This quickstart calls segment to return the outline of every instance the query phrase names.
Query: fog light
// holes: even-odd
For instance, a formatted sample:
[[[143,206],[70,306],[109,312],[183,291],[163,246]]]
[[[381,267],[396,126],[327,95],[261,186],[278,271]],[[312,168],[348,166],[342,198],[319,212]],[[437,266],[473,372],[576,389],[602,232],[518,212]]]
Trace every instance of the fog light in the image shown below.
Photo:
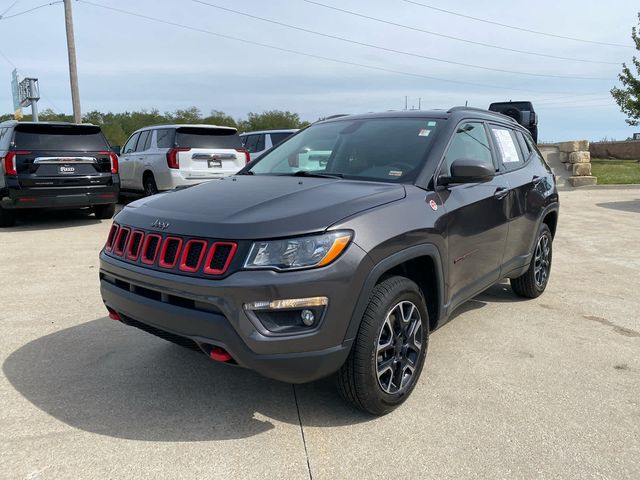
[[[312,311],[308,309],[304,309],[301,313],[301,318],[305,326],[312,326],[315,320],[315,315]]]

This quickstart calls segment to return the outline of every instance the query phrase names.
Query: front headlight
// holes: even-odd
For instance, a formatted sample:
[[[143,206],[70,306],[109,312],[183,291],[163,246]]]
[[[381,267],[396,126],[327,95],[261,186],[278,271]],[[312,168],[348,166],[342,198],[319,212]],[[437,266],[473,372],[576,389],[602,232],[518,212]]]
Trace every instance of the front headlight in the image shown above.
[[[351,239],[352,233],[348,231],[335,231],[318,235],[276,240],[254,242],[245,264],[245,268],[261,269],[272,269],[285,270],[325,266],[332,262],[345,250]]]

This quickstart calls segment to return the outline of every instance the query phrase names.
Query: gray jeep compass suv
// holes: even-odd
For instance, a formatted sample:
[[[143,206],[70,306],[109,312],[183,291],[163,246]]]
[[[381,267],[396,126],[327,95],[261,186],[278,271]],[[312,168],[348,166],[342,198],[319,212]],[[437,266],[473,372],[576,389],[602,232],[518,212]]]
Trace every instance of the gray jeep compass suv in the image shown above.
[[[212,360],[251,368],[270,378],[296,383],[309,382],[335,373],[340,393],[356,406],[374,414],[385,414],[403,402],[414,388],[424,365],[429,333],[445,323],[455,308],[501,279],[509,278],[516,294],[531,298],[542,294],[548,282],[558,213],[558,197],[553,176],[527,131],[506,115],[458,106],[448,111],[393,112],[340,117],[316,123],[294,135],[231,177],[133,202],[117,215],[100,258],[101,293],[111,318],[207,354]]]

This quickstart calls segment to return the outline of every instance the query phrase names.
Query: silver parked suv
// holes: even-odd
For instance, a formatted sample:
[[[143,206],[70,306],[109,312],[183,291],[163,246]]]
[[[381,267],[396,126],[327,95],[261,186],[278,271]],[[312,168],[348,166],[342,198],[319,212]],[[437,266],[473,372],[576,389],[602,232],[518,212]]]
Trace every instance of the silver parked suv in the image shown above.
[[[249,152],[244,149],[236,129],[232,127],[205,125],[159,125],[142,128],[136,131],[129,137],[120,154],[120,164],[121,186],[122,190],[143,191],[147,195],[153,195],[159,191],[170,190],[180,186],[193,185],[201,182],[234,174],[248,163],[250,159]]]
[[[279,129],[277,130],[270,130],[246,132],[240,135],[244,147],[250,154],[250,159],[253,160],[257,158],[265,152],[283,141],[298,131],[298,129]]]

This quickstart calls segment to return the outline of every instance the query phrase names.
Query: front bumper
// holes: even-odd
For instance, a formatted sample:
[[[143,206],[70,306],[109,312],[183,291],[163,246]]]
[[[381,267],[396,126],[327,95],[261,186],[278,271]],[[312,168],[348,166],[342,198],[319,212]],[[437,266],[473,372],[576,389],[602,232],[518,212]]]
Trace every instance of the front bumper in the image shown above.
[[[347,329],[367,272],[371,267],[369,258],[357,245],[352,244],[341,258],[328,267],[311,270],[281,273],[270,271],[241,271],[219,280],[203,279],[156,271],[125,263],[101,253],[101,292],[105,305],[119,314],[125,323],[154,329],[194,341],[201,346],[216,346],[224,348],[239,365],[256,371],[267,377],[293,383],[309,382],[329,375],[339,369],[349,355],[352,339],[345,340]],[[309,332],[286,335],[274,335],[254,323],[242,308],[244,303],[285,298],[302,298],[311,296],[328,296],[329,303],[321,323]]]

